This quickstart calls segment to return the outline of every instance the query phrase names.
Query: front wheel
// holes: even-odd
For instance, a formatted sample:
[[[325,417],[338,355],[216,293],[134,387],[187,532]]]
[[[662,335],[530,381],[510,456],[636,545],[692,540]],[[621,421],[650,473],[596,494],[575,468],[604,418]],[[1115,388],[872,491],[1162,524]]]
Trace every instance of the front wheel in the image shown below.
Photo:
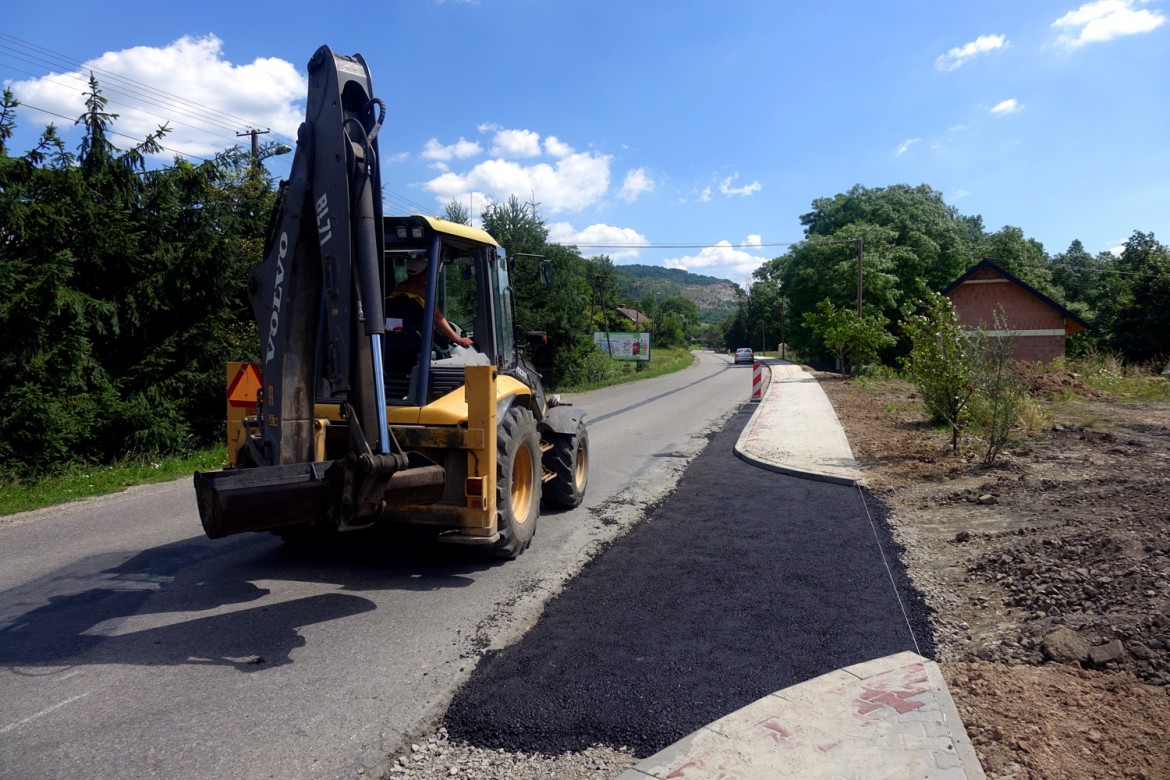
[[[553,473],[553,477],[548,483],[544,498],[550,506],[571,509],[581,505],[588,482],[588,467],[589,453],[588,432],[584,422],[580,422],[577,431],[573,434],[549,434],[552,447],[544,456],[544,467]]]
[[[515,559],[529,546],[535,533],[541,499],[540,441],[534,416],[527,408],[513,407],[506,412],[497,429],[497,506],[499,539],[491,549],[497,557]]]

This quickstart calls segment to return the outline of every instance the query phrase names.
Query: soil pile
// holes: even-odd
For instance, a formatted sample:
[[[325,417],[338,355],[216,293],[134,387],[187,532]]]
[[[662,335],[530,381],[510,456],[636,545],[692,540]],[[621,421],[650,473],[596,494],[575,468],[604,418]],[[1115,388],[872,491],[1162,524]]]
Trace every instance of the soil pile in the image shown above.
[[[932,608],[939,661],[990,778],[1170,778],[1170,753],[1164,736],[1170,729],[1170,457],[1170,409],[1164,404],[1125,404],[1089,387],[1075,373],[1032,374],[1027,385],[1045,424],[990,466],[951,448],[948,434],[932,428],[912,386],[897,381],[856,385],[834,374],[816,374],[836,410],[871,491],[890,508],[895,537],[905,547],[908,572]]]

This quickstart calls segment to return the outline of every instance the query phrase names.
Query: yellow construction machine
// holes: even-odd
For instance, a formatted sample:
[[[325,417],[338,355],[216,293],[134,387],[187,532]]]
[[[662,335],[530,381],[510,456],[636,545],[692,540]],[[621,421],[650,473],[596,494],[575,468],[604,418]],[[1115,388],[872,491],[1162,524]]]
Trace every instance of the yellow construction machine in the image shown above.
[[[580,505],[588,482],[588,434],[582,410],[545,395],[539,374],[521,351],[510,276],[514,269],[501,246],[484,230],[425,216],[383,217],[377,136],[385,117],[385,103],[373,97],[368,67],[360,55],[342,56],[322,46],[310,61],[307,117],[300,129],[290,179],[282,184],[263,260],[248,276],[248,291],[259,334],[260,364],[229,364],[229,464],[224,470],[194,474],[196,497],[204,530],[211,539],[246,531],[271,531],[287,538],[304,539],[394,522],[429,525],[442,541],[479,546],[494,555],[514,559],[532,541],[541,505],[569,508]],[[409,281],[418,316],[392,316],[387,300],[403,297]],[[466,347],[442,336],[453,331]],[[544,334],[528,333],[529,342],[541,341]]]

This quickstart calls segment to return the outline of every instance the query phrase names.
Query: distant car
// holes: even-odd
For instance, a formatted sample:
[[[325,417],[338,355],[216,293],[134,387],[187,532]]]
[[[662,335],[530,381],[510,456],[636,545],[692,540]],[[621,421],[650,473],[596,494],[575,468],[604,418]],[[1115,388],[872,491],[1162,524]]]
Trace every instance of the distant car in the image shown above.
[[[753,351],[749,348],[740,348],[736,350],[734,363],[738,364],[743,363],[753,364],[754,360]]]

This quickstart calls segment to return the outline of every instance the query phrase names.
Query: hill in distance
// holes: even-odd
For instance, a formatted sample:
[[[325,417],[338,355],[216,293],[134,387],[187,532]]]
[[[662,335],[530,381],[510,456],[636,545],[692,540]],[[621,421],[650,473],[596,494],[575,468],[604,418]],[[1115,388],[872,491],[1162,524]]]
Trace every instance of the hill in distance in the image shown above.
[[[656,293],[659,300],[672,297],[683,297],[695,303],[704,322],[715,323],[722,321],[733,313],[738,305],[741,288],[729,280],[695,274],[683,270],[636,264],[614,266],[618,284],[618,298],[624,305],[637,309],[643,299]]]

